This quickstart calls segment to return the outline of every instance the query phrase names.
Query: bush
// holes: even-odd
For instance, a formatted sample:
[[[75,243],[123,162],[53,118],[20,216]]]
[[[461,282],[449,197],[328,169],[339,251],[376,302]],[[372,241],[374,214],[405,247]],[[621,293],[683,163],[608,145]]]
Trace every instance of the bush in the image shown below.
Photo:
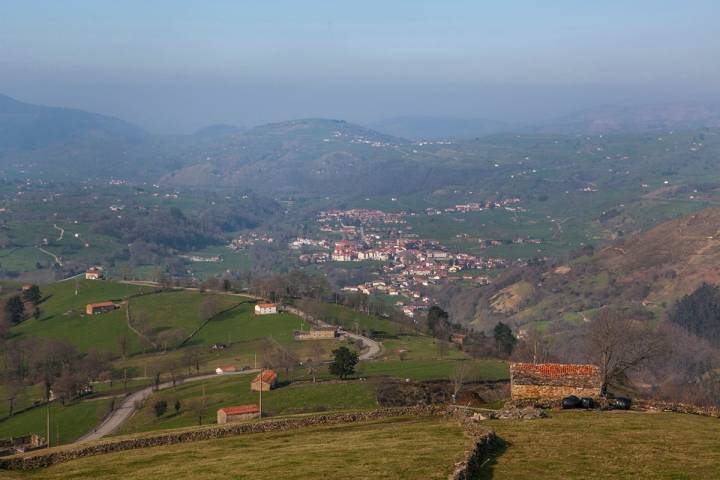
[[[156,417],[160,417],[166,413],[167,409],[168,406],[166,401],[164,400],[160,400],[155,403],[153,407]]]

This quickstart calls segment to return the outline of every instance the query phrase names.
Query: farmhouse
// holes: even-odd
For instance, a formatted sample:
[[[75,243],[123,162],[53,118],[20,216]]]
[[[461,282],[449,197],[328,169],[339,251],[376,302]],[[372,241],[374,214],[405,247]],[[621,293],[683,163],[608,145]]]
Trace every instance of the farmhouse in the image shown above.
[[[277,305],[273,303],[262,303],[260,304],[256,304],[254,310],[256,315],[260,315],[277,314]]]
[[[451,336],[451,342],[457,345],[463,345],[467,335],[465,334],[457,333],[453,333]]]
[[[98,267],[90,267],[85,273],[85,279],[90,280],[99,280],[103,278],[103,273],[102,268]]]
[[[310,340],[333,339],[337,338],[338,330],[338,326],[324,326],[322,327],[314,327],[309,330],[311,331],[298,331],[294,332],[294,336],[295,340]]]
[[[277,373],[272,370],[264,370],[259,374],[255,377],[251,383],[251,391],[268,391],[274,389],[277,385]]]
[[[86,314],[91,315],[95,315],[100,314],[111,311],[118,307],[112,302],[107,302],[92,303],[86,305]]]
[[[602,383],[599,368],[593,365],[571,364],[552,364],[510,363],[511,385],[511,396],[513,400],[531,399],[557,400],[570,395],[596,398],[601,395]]]
[[[245,405],[221,408],[217,412],[217,424],[223,424],[254,419],[260,417],[260,411],[257,405],[253,404]]]
[[[238,368],[233,365],[226,365],[224,366],[220,366],[215,369],[216,374],[220,375],[222,374],[236,372]]]

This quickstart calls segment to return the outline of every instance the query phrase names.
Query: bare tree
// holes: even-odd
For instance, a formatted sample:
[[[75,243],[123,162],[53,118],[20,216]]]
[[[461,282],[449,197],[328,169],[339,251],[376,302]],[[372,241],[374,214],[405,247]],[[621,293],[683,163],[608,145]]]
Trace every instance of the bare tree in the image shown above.
[[[215,295],[205,295],[202,302],[201,307],[201,318],[204,320],[208,320],[210,319],[219,313],[219,304]]]
[[[451,383],[453,391],[452,395],[453,403],[456,403],[457,396],[460,391],[470,375],[472,369],[470,363],[465,361],[457,363],[450,378]]]
[[[203,355],[203,351],[201,347],[196,345],[192,345],[183,349],[182,363],[187,367],[188,375],[193,367],[197,373],[199,373]]]
[[[198,425],[202,425],[203,418],[207,411],[207,401],[204,395],[200,398],[197,398],[190,401],[188,405],[189,409],[198,420]]]
[[[642,322],[630,319],[618,311],[610,308],[605,308],[599,311],[588,327],[586,338],[586,348],[590,357],[600,368],[604,386],[612,384],[626,384],[628,373],[642,366],[652,359],[661,354],[665,343],[660,335],[656,335],[650,326]]]

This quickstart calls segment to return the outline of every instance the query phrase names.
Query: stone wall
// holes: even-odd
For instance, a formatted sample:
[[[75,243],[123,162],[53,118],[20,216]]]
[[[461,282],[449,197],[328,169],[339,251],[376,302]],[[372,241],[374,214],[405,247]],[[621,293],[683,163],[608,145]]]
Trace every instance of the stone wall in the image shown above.
[[[363,412],[341,413],[318,415],[299,418],[281,419],[248,423],[241,423],[186,430],[172,431],[145,436],[88,443],[50,449],[26,455],[19,455],[0,459],[0,469],[15,470],[26,470],[42,468],[80,458],[134,449],[175,444],[196,441],[209,440],[245,434],[291,430],[307,427],[359,422],[401,416],[446,416],[459,417],[454,409],[440,406],[418,406],[383,409]],[[466,420],[463,424],[466,428],[471,428]]]
[[[649,400],[640,400],[633,403],[633,409],[634,409],[669,412],[704,416],[716,418],[720,418],[720,407],[706,406],[705,407],[681,403],[670,402]]]
[[[497,438],[494,431],[488,430],[476,436],[471,448],[466,454],[465,459],[455,466],[455,470],[448,476],[449,480],[467,480],[476,478],[485,462],[497,444]]]
[[[511,396],[513,400],[534,399],[541,399],[554,400],[561,399],[572,394],[579,397],[586,397],[597,398],[600,394],[599,388],[591,388],[564,386],[544,385],[523,385],[511,384]]]

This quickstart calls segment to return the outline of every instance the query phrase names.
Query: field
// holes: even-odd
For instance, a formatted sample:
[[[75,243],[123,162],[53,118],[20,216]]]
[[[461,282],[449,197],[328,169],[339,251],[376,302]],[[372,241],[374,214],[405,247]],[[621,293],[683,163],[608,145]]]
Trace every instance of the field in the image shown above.
[[[109,412],[111,399],[98,399],[74,403],[63,407],[59,402],[53,402],[50,408],[50,418],[51,444],[56,446],[58,439],[60,444],[71,442],[93,429],[105,416]],[[4,438],[34,433],[44,436],[46,435],[47,408],[41,407],[29,410],[6,419],[0,422],[0,438]]]
[[[156,393],[146,401],[142,409],[134,415],[119,433],[129,433],[197,425],[198,419],[188,406],[192,403],[205,397],[207,408],[203,423],[215,423],[217,409],[228,406],[258,403],[258,393],[250,391],[250,382],[254,375],[235,375],[219,377],[202,382],[190,383]],[[283,386],[263,394],[263,411],[266,415],[273,416],[326,411],[370,409],[377,407],[373,386],[368,382],[355,381],[339,383],[332,382],[312,383],[302,382]],[[158,400],[165,400],[169,405],[168,413],[159,418],[154,415],[153,406]],[[178,399],[181,403],[181,410],[177,415],[172,407]]]
[[[119,303],[125,300],[129,295],[149,290],[148,286],[144,287],[104,281],[72,280],[40,286],[44,299],[40,305],[41,315],[39,319],[30,318],[11,330],[16,339],[20,336],[34,336],[65,340],[73,344],[81,351],[87,351],[91,348],[103,351],[119,353],[118,337],[127,336],[130,340],[130,352],[138,352],[141,348],[141,340],[127,326],[124,307],[104,314],[91,316],[85,315],[85,306],[89,303],[112,300]]]
[[[490,425],[506,445],[493,456],[480,478],[500,480],[507,479],[520,480],[525,479],[590,478],[599,479],[637,478],[658,479],[720,478],[720,430],[717,419],[688,415],[628,412],[568,412],[552,414],[552,418],[533,421],[492,421]]]
[[[230,474],[233,478],[272,479],[343,478],[364,479],[389,478],[422,479],[445,479],[452,470],[455,462],[460,460],[469,441],[457,424],[446,420],[430,419],[396,418],[388,420],[346,425],[308,428],[299,431],[277,432],[238,436],[232,438],[129,451],[88,458],[54,466],[40,471],[23,473],[15,472],[8,474],[8,478],[53,480],[86,478],[131,480],[151,478],[155,480],[185,478],[226,479]]]

